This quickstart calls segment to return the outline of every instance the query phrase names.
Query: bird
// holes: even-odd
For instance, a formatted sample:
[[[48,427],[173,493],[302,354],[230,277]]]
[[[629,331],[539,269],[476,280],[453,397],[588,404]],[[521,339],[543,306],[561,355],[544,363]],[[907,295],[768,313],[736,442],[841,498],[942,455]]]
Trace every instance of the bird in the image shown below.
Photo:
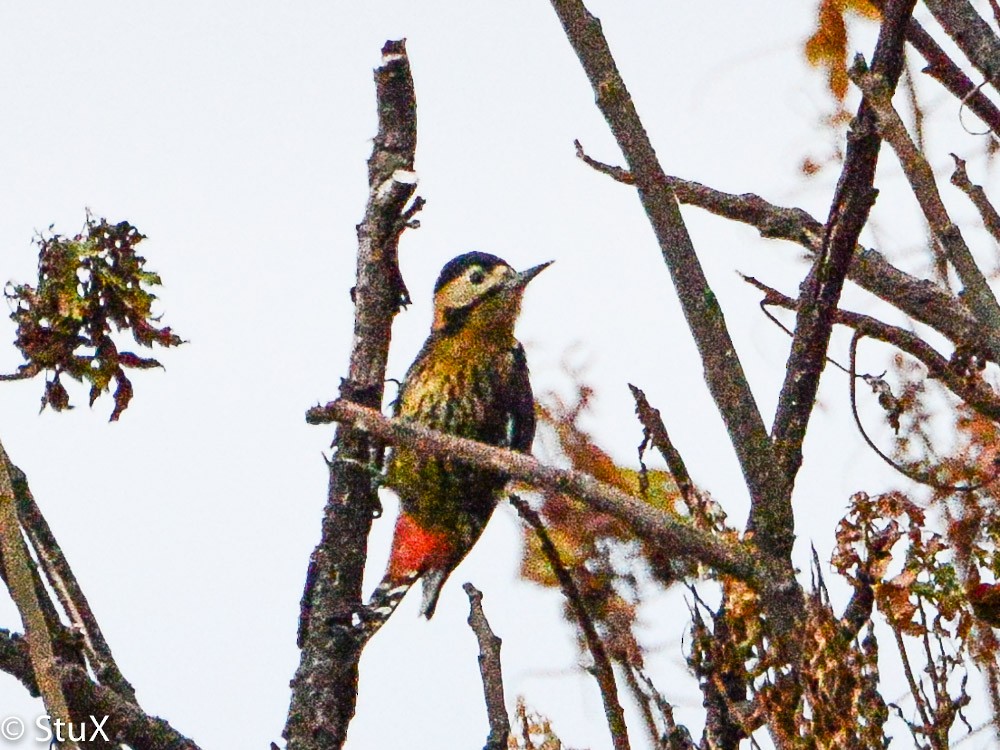
[[[526,453],[531,451],[536,425],[533,396],[524,349],[513,335],[526,285],[552,263],[549,261],[517,273],[505,260],[486,252],[467,252],[446,263],[435,281],[432,330],[404,379],[394,406],[394,417],[454,435]],[[508,479],[502,472],[473,467],[457,461],[427,455],[410,446],[396,446],[389,456],[384,483],[399,496],[400,507],[385,575],[371,596],[364,619],[369,638],[386,621],[415,582],[422,579],[422,597],[419,613],[429,619],[433,616],[444,583],[478,540],[498,503]]]

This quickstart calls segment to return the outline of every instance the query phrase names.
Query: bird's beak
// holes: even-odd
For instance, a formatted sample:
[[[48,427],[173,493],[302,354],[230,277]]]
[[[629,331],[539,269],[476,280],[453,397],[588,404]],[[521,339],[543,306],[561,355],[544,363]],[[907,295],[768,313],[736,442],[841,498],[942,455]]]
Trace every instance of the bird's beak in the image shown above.
[[[511,279],[510,284],[511,288],[522,289],[536,276],[542,271],[552,264],[555,261],[550,261],[535,266],[524,271],[518,273]]]

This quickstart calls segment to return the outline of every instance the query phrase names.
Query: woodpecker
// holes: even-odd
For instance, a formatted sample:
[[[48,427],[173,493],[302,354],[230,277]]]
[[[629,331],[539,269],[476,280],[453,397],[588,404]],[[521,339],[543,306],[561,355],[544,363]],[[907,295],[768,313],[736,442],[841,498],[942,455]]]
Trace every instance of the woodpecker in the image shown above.
[[[395,404],[394,416],[447,433],[529,453],[535,433],[534,403],[523,346],[513,337],[524,288],[551,263],[541,264],[519,273],[498,256],[472,251],[454,258],[443,267],[434,287],[434,312],[431,333],[406,375]],[[388,462],[386,485],[398,494],[401,506],[386,574],[371,597],[365,622],[370,635],[385,622],[413,584],[422,578],[424,591],[419,613],[429,618],[433,615],[443,584],[479,538],[502,495],[507,478],[504,474],[426,455],[408,446],[394,448]]]

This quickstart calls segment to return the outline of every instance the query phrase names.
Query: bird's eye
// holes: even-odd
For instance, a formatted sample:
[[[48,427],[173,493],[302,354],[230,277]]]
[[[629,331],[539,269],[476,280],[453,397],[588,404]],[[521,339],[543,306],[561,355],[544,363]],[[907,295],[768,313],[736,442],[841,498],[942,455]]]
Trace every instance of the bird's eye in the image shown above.
[[[477,285],[483,282],[484,278],[485,278],[483,272],[478,269],[471,272],[469,276],[469,280],[473,285]]]

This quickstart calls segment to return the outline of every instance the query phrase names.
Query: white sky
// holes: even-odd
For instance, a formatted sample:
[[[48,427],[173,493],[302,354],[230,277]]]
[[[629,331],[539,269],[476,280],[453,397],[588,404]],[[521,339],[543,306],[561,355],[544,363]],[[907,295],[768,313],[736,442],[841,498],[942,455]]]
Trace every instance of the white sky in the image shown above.
[[[519,332],[528,349],[536,393],[570,392],[563,362],[581,366],[600,396],[586,424],[616,457],[630,461],[640,437],[626,383],[639,384],[662,413],[694,476],[742,526],[747,504],[739,470],[709,398],[663,262],[633,191],[589,170],[574,158],[574,137],[596,158],[617,162],[617,150],[548,2],[210,3],[181,1],[168,4],[8,3],[0,7],[0,239],[3,280],[34,280],[33,234],[51,225],[66,235],[81,229],[85,206],[113,221],[128,219],[149,237],[140,249],[164,280],[160,311],[189,345],[160,354],[168,370],[135,374],[135,399],[119,424],[108,425],[109,399],[87,410],[85,388],[70,386],[75,412],[37,414],[42,381],[0,387],[1,439],[29,480],[142,704],[206,748],[264,747],[281,736],[297,654],[294,638],[307,558],[318,538],[331,429],[304,424],[304,409],[335,396],[351,340],[355,234],[367,191],[365,161],[375,129],[373,70],[385,39],[407,37],[418,102],[421,229],[404,235],[400,262],[415,303],[395,324],[390,375],[401,376],[427,334],[431,284],[444,261],[471,248],[497,253],[519,268],[554,258],[558,262],[529,289]],[[805,184],[797,170],[803,156],[824,157],[837,141],[819,124],[830,109],[822,75],[804,68],[800,46],[810,31],[815,3],[593,1],[666,171],[732,192],[752,191],[825,218],[836,168]],[[462,580],[481,587],[492,626],[503,638],[508,702],[520,695],[548,716],[569,747],[609,745],[597,689],[583,670],[558,595],[517,581],[518,531],[511,509],[502,507],[478,547],[450,581],[432,622],[419,621],[409,600],[364,653],[359,706],[347,747],[480,747],[488,731]],[[768,423],[773,412],[788,341],[756,309],[758,295],[736,278],[736,268],[793,294],[804,270],[799,251],[693,209],[684,213]],[[894,482],[851,427],[843,375],[827,375],[796,496],[802,566],[811,541],[828,560],[834,525],[855,490],[878,492]],[[701,699],[683,666],[684,599],[671,593],[644,611],[653,678],[697,733]],[[876,222],[892,259],[921,270],[923,229],[887,152]],[[0,713],[32,720],[41,710],[14,680],[0,674]],[[953,127],[932,154],[944,166],[949,150],[974,157],[984,142]],[[387,519],[377,524],[370,570],[372,586],[381,572],[395,505],[387,496]],[[0,627],[20,629],[15,609],[0,597]],[[957,107],[928,85],[932,103],[952,120]],[[20,360],[14,347],[0,348],[0,369],[11,372]],[[855,41],[870,59],[872,27]],[[13,326],[2,318],[0,340],[13,340]],[[866,296],[852,288],[848,302],[867,306]],[[646,741],[633,713],[635,748]],[[870,370],[883,369],[873,350]]]

